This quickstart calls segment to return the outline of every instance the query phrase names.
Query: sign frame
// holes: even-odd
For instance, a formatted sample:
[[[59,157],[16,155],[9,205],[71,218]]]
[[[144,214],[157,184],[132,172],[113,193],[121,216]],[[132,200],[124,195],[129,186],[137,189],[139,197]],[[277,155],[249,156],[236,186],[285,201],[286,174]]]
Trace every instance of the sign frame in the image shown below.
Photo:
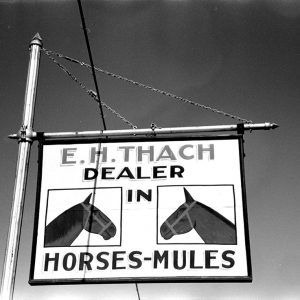
[[[60,139],[52,140],[40,139],[38,146],[38,171],[35,209],[31,259],[30,272],[28,281],[30,285],[52,285],[71,284],[122,283],[144,283],[199,282],[207,283],[218,282],[252,282],[252,269],[250,251],[250,244],[246,194],[244,156],[244,141],[242,133],[232,135],[211,135],[207,136],[192,135],[187,137],[182,135],[165,137],[158,136],[134,137],[126,137],[88,138]],[[43,149],[44,145],[77,144],[102,143],[140,142],[177,141],[192,141],[226,140],[237,140],[238,144],[240,171],[242,198],[242,204],[243,208],[242,212],[244,221],[244,232],[247,272],[247,276],[201,276],[197,277],[185,276],[155,277],[129,277],[99,278],[47,279],[35,279],[34,275],[37,239],[40,203],[39,203],[41,192],[42,177]]]

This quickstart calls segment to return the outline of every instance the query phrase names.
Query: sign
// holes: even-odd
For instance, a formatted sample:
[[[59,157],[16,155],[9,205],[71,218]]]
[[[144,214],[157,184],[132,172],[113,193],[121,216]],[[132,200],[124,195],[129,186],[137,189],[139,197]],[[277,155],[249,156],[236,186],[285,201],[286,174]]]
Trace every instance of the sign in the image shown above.
[[[251,281],[251,270],[243,166],[243,156],[242,137],[237,136],[182,138],[164,139],[160,138],[90,141],[78,140],[68,141],[44,142],[40,145],[39,176],[31,270],[29,284],[49,284],[60,283],[154,281]]]

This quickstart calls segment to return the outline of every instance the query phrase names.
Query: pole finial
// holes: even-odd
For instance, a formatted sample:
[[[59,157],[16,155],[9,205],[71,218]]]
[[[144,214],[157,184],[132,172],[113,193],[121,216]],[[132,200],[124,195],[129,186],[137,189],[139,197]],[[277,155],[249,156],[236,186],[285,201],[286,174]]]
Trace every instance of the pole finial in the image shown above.
[[[42,47],[42,39],[39,33],[36,33],[32,39],[30,45],[30,46],[35,45],[40,45],[38,46]]]

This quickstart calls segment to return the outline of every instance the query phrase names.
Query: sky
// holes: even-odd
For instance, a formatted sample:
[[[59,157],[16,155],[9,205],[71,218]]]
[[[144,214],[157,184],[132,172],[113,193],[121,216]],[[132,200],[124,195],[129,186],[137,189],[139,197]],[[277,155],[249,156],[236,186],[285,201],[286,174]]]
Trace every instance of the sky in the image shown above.
[[[245,172],[253,279],[253,283],[139,283],[140,299],[296,299],[300,295],[299,280],[300,253],[299,194],[299,150],[300,42],[299,38],[300,22],[300,3],[292,0],[240,1],[236,0],[188,1],[173,0],[157,1],[82,1],[95,65],[102,68],[135,80],[258,123],[275,122],[280,126],[277,130],[245,132]],[[17,142],[6,137],[20,129],[28,64],[28,45],[37,31],[42,36],[44,47],[88,63],[88,56],[76,1],[16,1],[0,1],[0,33],[1,49],[0,58],[1,98],[0,121],[1,147],[0,164],[2,172],[0,179],[1,202],[0,219],[0,266],[3,264],[13,190],[18,147]],[[149,128],[152,121],[160,127],[171,127],[234,124],[235,120],[169,98],[98,73],[97,77],[102,99],[140,128]],[[34,130],[48,132],[90,130],[98,130],[102,125],[97,104],[52,62],[42,53],[39,74]],[[37,177],[37,143],[33,142],[31,153],[16,278],[14,299],[98,299],[138,299],[134,284],[108,284],[53,286],[32,286],[28,285]],[[61,61],[89,88],[94,89],[91,73],[85,68]],[[128,125],[105,110],[107,129],[126,129]]]

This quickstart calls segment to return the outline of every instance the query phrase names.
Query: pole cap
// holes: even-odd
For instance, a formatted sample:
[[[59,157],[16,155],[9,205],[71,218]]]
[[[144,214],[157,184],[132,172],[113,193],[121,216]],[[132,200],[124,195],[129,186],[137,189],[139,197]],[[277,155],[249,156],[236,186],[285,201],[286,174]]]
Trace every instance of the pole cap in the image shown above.
[[[34,45],[38,45],[38,46],[42,47],[42,39],[39,33],[36,33],[32,39],[30,43],[30,46]]]

